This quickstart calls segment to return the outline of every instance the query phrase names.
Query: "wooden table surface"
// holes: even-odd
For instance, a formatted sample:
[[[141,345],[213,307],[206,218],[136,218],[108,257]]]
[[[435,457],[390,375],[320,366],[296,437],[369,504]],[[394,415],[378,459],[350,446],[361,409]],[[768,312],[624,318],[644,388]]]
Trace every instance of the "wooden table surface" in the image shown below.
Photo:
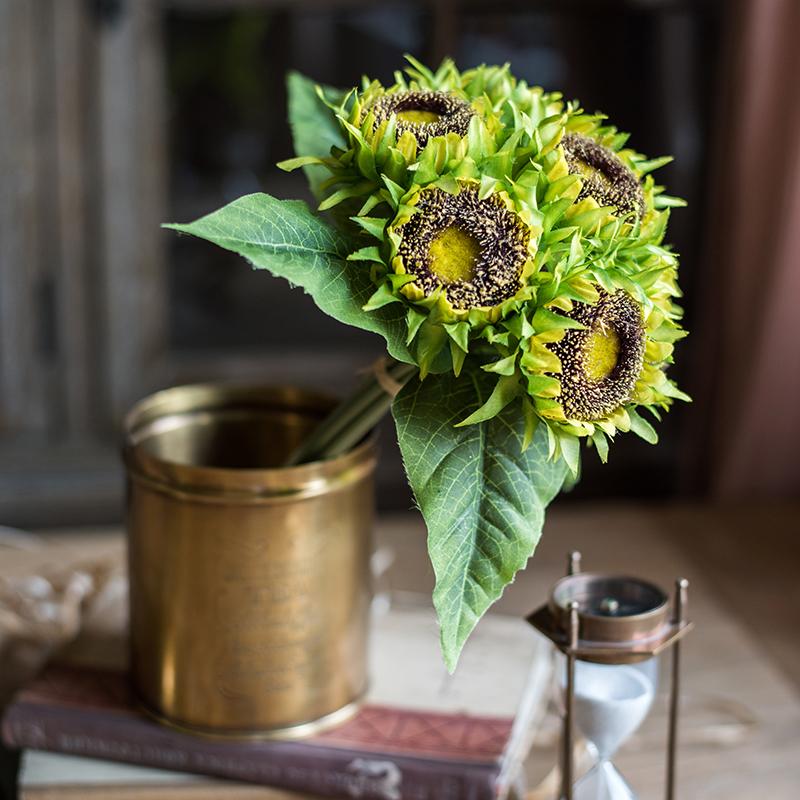
[[[614,506],[556,508],[550,513],[537,555],[496,606],[497,611],[525,615],[545,600],[549,586],[563,573],[567,550],[581,550],[584,569],[633,573],[668,587],[678,575],[690,579],[690,614],[696,625],[683,648],[683,702],[677,797],[686,800],[797,800],[800,796],[800,640],[800,610],[796,532],[800,529],[798,508],[725,510],[702,508],[666,508]],[[377,542],[395,555],[388,579],[394,591],[430,592],[434,580],[425,553],[425,531],[419,516],[411,514],[380,519]],[[3,553],[0,574],[21,574],[43,563],[52,568],[63,568],[67,563],[104,556],[121,560],[125,548],[120,532],[73,531],[47,534],[47,551]],[[643,727],[614,759],[642,800],[663,798],[665,698],[661,696]],[[527,768],[534,783],[546,774],[555,760],[555,719],[533,749]]]
[[[683,743],[679,748],[678,797],[684,800],[798,800],[800,796],[800,684],[791,680],[774,658],[773,650],[795,655],[794,676],[800,676],[800,561],[796,557],[800,517],[797,507],[774,509],[732,509],[621,507],[615,506],[552,510],[535,557],[494,608],[505,613],[526,614],[545,601],[549,586],[564,573],[567,550],[581,550],[584,569],[637,574],[669,588],[678,575],[690,579],[690,615],[697,626],[683,644]],[[643,800],[662,798],[667,701],[662,694],[642,729],[614,761]],[[379,534],[397,553],[392,579],[395,587],[425,592],[432,588],[433,576],[424,558],[424,527],[414,517],[384,520]],[[539,777],[556,759],[553,747],[532,751],[530,777]],[[754,604],[764,612],[758,638],[747,627]],[[728,583],[738,576],[739,595],[734,604]],[[793,551],[778,550],[777,534]]]

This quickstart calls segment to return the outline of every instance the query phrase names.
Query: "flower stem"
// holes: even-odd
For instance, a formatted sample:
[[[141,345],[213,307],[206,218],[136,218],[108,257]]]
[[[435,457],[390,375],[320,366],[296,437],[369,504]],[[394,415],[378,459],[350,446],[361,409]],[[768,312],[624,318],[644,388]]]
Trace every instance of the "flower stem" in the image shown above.
[[[371,372],[353,393],[342,401],[317,427],[303,443],[292,452],[285,466],[289,466],[336,457],[346,452],[356,444],[376,425],[389,409],[394,396],[381,385],[375,373]],[[388,358],[384,373],[393,381],[403,387],[418,371],[418,367]]]

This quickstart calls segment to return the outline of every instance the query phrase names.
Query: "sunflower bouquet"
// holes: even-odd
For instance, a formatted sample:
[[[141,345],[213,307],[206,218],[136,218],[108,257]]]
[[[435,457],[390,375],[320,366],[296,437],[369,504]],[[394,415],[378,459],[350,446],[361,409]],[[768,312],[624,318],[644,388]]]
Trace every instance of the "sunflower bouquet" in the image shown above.
[[[436,579],[434,594],[445,662],[451,671],[471,630],[531,556],[540,537],[546,505],[579,473],[582,442],[605,462],[616,434],[630,431],[654,444],[658,439],[652,423],[676,400],[688,399],[665,374],[681,337],[677,256],[663,242],[671,206],[684,205],[654,182],[651,173],[671,159],[650,159],[626,147],[627,135],[559,95],[515,79],[507,66],[482,66],[461,73],[449,59],[433,72],[409,56],[409,65],[389,88],[365,78],[360,89],[345,91],[317,85],[297,73],[289,76],[289,112],[297,157],[279,165],[285,170],[303,169],[320,206],[316,215],[303,202],[278,200],[266,194],[250,194],[192,223],[166,226],[211,241],[306,290],[322,311],[345,323],[383,335],[388,359],[319,428],[293,456],[293,463],[335,456],[354,446],[391,406],[407,476],[428,529],[428,548]]]

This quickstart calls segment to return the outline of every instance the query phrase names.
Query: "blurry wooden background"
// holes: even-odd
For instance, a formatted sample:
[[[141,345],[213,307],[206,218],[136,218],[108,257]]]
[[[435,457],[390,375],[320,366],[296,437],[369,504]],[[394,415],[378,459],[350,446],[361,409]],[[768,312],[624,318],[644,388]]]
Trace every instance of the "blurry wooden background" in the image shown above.
[[[602,109],[623,129],[634,131],[632,145],[653,156],[671,152],[677,159],[659,174],[672,193],[688,198],[691,210],[675,213],[668,237],[681,253],[688,326],[699,334],[679,352],[675,375],[701,403],[676,409],[661,427],[662,444],[654,448],[632,437],[621,437],[608,467],[601,469],[591,455],[585,459],[585,480],[572,496],[667,498],[705,495],[709,482],[703,466],[714,408],[703,386],[709,375],[697,363],[704,329],[716,323],[701,295],[716,112],[724,44],[730,33],[730,4],[710,0],[424,1],[363,2],[359,0],[0,0],[0,519],[7,523],[42,525],[114,520],[121,514],[121,472],[116,452],[120,419],[131,403],[154,389],[185,381],[229,378],[298,383],[342,391],[355,381],[355,372],[381,352],[380,341],[322,317],[308,298],[214,247],[162,232],[159,222],[192,219],[250,190],[307,198],[302,176],[278,172],[273,163],[291,155],[284,85],[285,71],[295,68],[331,85],[353,85],[365,71],[388,82],[407,51],[433,63],[451,53],[463,69],[478,63],[510,61],[519,77],[582,99],[588,110]],[[388,423],[378,484],[380,507],[398,509],[412,505]]]

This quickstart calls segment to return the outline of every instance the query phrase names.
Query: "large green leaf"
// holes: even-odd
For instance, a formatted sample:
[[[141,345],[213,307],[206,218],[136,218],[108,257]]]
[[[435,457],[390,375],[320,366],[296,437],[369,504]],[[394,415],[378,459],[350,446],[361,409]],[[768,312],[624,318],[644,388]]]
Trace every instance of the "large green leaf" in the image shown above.
[[[214,212],[189,224],[169,224],[164,227],[205,239],[248,259],[254,267],[264,269],[305,289],[313,298],[320,309],[341,322],[382,335],[386,340],[389,353],[400,361],[413,363],[405,342],[407,331],[404,305],[397,303],[367,313],[362,307],[375,291],[367,264],[346,261],[346,256],[355,248],[346,236],[319,219],[300,201],[279,200],[267,194],[250,194],[242,197]]]
[[[428,528],[428,550],[437,580],[433,597],[440,624],[442,649],[447,668],[453,671],[464,643],[479,620],[532,555],[540,537],[546,507],[562,487],[567,469],[563,460],[548,461],[546,426],[540,425],[528,450],[521,452],[525,429],[524,416],[514,403],[491,420],[467,427],[453,427],[487,400],[498,378],[479,370],[469,370],[456,379],[451,375],[431,375],[423,381],[413,380],[400,393],[392,405],[406,472]]]
[[[345,143],[341,128],[333,112],[317,94],[317,83],[297,72],[290,72],[287,77],[288,105],[288,114],[296,156],[312,156],[325,157],[329,155],[332,146],[344,148]],[[331,175],[324,167],[317,165],[308,165],[303,168],[314,196],[321,200],[320,184]],[[328,101],[337,104],[341,103],[343,92],[328,86],[322,86],[321,90]]]

